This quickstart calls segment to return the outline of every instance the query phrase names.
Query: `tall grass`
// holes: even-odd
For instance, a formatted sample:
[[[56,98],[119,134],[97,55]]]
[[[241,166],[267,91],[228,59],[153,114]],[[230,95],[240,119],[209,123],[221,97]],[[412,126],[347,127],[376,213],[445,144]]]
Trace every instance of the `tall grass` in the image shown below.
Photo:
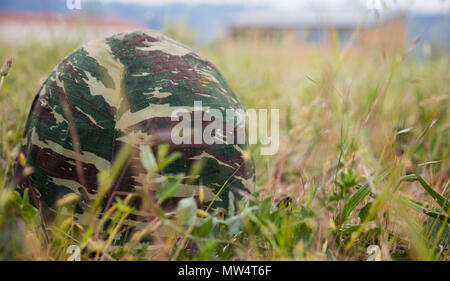
[[[62,58],[80,42],[46,45],[35,42],[19,46],[4,41],[1,45],[0,62],[13,57],[13,66],[0,91],[0,177],[0,259],[48,259],[65,260],[70,256],[69,245],[81,245],[82,259],[102,260],[175,259],[204,260],[355,260],[399,260],[449,260],[448,202],[450,177],[449,172],[449,56],[445,53],[431,59],[419,60],[407,54],[385,56],[381,51],[359,52],[336,48],[331,50],[312,48],[300,50],[286,46],[220,42],[202,48],[200,52],[216,64],[247,108],[280,108],[280,150],[275,156],[259,156],[257,146],[252,147],[256,167],[257,191],[225,210],[212,210],[202,204],[201,196],[195,200],[188,198],[180,202],[177,211],[165,214],[160,204],[178,188],[176,175],[171,176],[165,188],[154,198],[143,190],[139,195],[146,200],[142,212],[147,215],[148,224],[123,244],[117,244],[122,226],[134,211],[126,200],[116,200],[102,215],[97,215],[97,206],[121,164],[99,175],[99,192],[89,211],[79,218],[74,218],[70,206],[78,197],[66,198],[58,203],[61,211],[51,224],[43,225],[38,211],[31,206],[27,195],[19,195],[10,181],[11,165],[18,155],[18,147],[28,110],[40,82]],[[155,182],[155,171],[170,160],[170,155],[152,156],[148,149],[142,149],[149,173],[149,186]]]

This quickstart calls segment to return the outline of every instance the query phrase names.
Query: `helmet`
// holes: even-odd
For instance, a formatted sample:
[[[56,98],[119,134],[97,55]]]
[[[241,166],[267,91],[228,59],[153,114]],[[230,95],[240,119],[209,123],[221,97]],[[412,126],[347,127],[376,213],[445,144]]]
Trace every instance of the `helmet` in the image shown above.
[[[33,102],[27,121],[21,144],[21,158],[15,163],[14,178],[21,188],[29,188],[42,206],[53,207],[58,199],[69,193],[84,193],[91,198],[98,188],[97,176],[100,171],[110,169],[122,148],[130,148],[128,159],[106,195],[108,199],[130,193],[145,184],[146,174],[139,153],[141,145],[148,144],[156,154],[160,143],[168,143],[170,152],[179,152],[182,156],[165,167],[164,173],[186,175],[173,199],[199,195],[199,186],[203,185],[205,202],[214,202],[213,206],[227,206],[228,190],[234,192],[238,190],[249,191],[254,187],[254,167],[249,153],[248,142],[240,143],[228,142],[207,144],[203,142],[199,144],[174,143],[171,139],[171,132],[178,123],[172,118],[174,111],[182,109],[194,116],[196,112],[195,103],[202,102],[201,117],[215,108],[221,112],[245,110],[225,80],[213,64],[189,48],[155,31],[139,31],[130,33],[120,33],[104,39],[88,43],[72,52],[57,65],[43,84]],[[203,161],[203,168],[197,177],[188,181],[187,176],[194,163],[199,160]],[[24,172],[30,166],[34,171],[29,175]],[[222,136],[215,132],[215,137]],[[225,124],[227,120],[219,120]]]

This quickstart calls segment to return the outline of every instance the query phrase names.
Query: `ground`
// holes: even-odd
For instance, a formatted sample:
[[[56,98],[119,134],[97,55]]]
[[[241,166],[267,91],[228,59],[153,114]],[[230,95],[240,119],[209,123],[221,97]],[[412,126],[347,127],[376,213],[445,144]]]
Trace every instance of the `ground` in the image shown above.
[[[153,222],[122,246],[114,245],[121,225],[132,210],[125,201],[117,201],[104,217],[95,217],[96,201],[80,220],[75,221],[65,205],[70,203],[71,197],[57,205],[63,212],[43,231],[39,214],[28,202],[27,197],[14,192],[14,187],[9,180],[30,105],[42,81],[62,58],[79,45],[79,41],[49,42],[41,43],[36,41],[18,45],[2,40],[1,44],[0,63],[12,56],[13,66],[0,91],[0,177],[0,259],[49,259],[64,260],[68,258],[67,248],[71,245],[80,245],[82,259],[168,260],[362,260],[371,259],[449,260],[448,206],[449,188],[449,90],[450,81],[448,52],[435,50],[428,57],[417,57],[415,52],[421,48],[420,42],[396,54],[387,54],[379,50],[358,50],[336,45],[327,49],[317,47],[297,49],[278,45],[253,45],[241,42],[217,42],[196,49],[218,67],[246,108],[280,108],[280,150],[274,156],[260,156],[258,145],[251,146],[256,165],[257,193],[245,195],[236,208],[232,206],[222,212],[208,208],[192,200],[183,201],[176,213],[164,214],[157,203],[147,208]],[[115,171],[105,171],[99,181],[101,186],[107,186]],[[152,235],[153,243],[140,239],[148,233]]]

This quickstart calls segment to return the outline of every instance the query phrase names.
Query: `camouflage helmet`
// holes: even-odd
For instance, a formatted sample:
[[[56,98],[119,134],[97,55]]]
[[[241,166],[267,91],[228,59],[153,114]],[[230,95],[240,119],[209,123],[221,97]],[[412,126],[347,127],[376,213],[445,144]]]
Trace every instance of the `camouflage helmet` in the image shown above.
[[[40,204],[50,208],[65,194],[87,190],[88,196],[92,196],[98,187],[97,178],[99,171],[108,170],[123,147],[130,147],[133,152],[106,196],[110,199],[134,191],[138,186],[142,186],[146,172],[141,161],[139,151],[141,144],[150,143],[154,152],[158,149],[153,140],[167,140],[167,133],[176,123],[171,118],[173,110],[183,108],[194,114],[194,102],[201,101],[203,108],[215,108],[222,111],[243,109],[242,105],[225,80],[213,64],[189,48],[155,31],[138,31],[130,33],[120,33],[104,39],[91,42],[75,50],[59,63],[44,82],[34,100],[27,120],[21,146],[21,159],[17,160],[14,172],[15,180],[21,188],[29,188],[36,196]],[[254,183],[254,170],[247,143],[241,144],[226,143],[220,144],[207,144],[177,145],[169,141],[170,151],[179,151],[182,156],[165,168],[164,173],[187,175],[195,161],[203,158],[204,164],[199,176],[188,184],[184,180],[174,199],[199,194],[199,185],[204,186],[205,202],[215,200],[214,206],[227,206],[228,190],[252,190]],[[27,166],[34,170],[29,176],[24,172]],[[77,171],[77,162],[82,169]],[[81,170],[82,178],[78,178]],[[86,188],[82,188],[84,180]],[[70,133],[75,128],[75,134]]]

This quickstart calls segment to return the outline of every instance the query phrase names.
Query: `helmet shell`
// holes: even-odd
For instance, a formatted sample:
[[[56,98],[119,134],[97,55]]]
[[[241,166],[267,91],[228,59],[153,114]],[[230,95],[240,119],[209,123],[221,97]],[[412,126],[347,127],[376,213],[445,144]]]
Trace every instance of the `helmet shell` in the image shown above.
[[[202,101],[203,110],[214,108],[224,112],[244,108],[223,77],[213,64],[189,48],[155,31],[138,31],[130,33],[122,33],[100,40],[91,42],[75,50],[57,65],[43,84],[34,100],[27,120],[20,151],[26,156],[26,166],[33,167],[33,174],[24,177],[24,167],[18,160],[15,166],[15,179],[21,188],[31,188],[45,206],[52,207],[59,198],[69,193],[81,193],[84,180],[89,197],[94,194],[98,187],[97,174],[102,170],[109,170],[122,147],[126,146],[132,148],[131,156],[108,193],[109,199],[135,191],[137,187],[145,184],[146,173],[139,158],[139,148],[141,144],[150,144],[155,153],[159,143],[170,143],[170,151],[178,151],[183,155],[167,167],[164,173],[187,175],[195,161],[203,159],[204,165],[200,175],[188,184],[184,181],[175,199],[199,194],[199,185],[204,186],[205,202],[211,201],[222,187],[222,191],[215,202],[214,206],[227,206],[228,190],[252,190],[254,183],[254,169],[247,142],[243,144],[173,144],[170,139],[170,130],[178,123],[171,120],[173,109],[186,109],[194,116],[194,101]],[[81,164],[82,180],[77,171],[77,161]]]

